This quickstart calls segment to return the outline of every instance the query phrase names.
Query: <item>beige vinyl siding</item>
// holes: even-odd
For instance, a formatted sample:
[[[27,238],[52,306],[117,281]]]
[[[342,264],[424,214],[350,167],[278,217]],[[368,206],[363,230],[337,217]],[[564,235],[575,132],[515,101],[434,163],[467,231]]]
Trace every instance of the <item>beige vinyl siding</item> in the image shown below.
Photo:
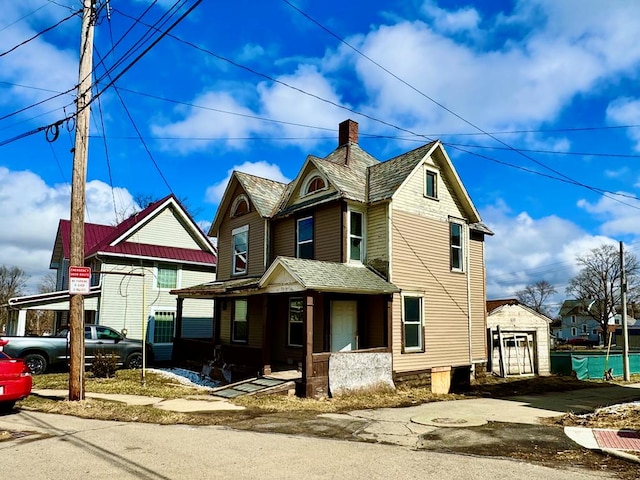
[[[271,258],[271,262],[278,256],[282,256],[295,257],[296,248],[295,241],[296,232],[295,231],[295,219],[290,217],[282,220],[272,222],[273,240]]]
[[[389,250],[389,237],[387,213],[388,203],[373,206],[368,209],[366,213],[366,229],[365,236],[366,256],[365,263],[371,266],[378,271],[384,274],[388,274]]]
[[[232,231],[236,228],[249,224],[248,249],[248,269],[247,274],[238,276],[260,276],[265,272],[264,261],[265,223],[263,218],[256,212],[255,207],[251,204],[249,213],[237,217],[229,218],[229,209],[223,213],[225,219],[221,222],[218,240],[219,255],[218,258],[218,279],[225,280],[236,277],[232,275],[232,259],[233,255],[232,246]],[[245,192],[239,186],[234,193],[233,198]]]
[[[436,164],[431,164],[427,163],[426,166],[421,166],[415,170],[405,183],[393,196],[393,206],[394,210],[399,210],[421,216],[445,221],[450,216],[454,216],[460,218],[464,218],[463,210],[452,190],[447,180],[439,170]],[[427,198],[424,195],[426,169],[437,172],[437,199]]]
[[[99,324],[109,326],[119,331],[127,327],[129,338],[142,339],[143,324],[155,310],[161,310],[165,309],[175,311],[177,306],[176,297],[165,290],[159,290],[155,289],[154,266],[151,262],[145,262],[143,266],[132,266],[128,264],[113,262],[103,264],[102,271],[114,273],[102,275],[102,293],[100,301],[98,320]],[[186,300],[183,305],[183,318],[211,318],[213,311],[213,300]],[[216,277],[212,272],[202,272],[192,267],[183,266],[179,275],[181,279],[180,287],[187,287],[210,281]],[[137,276],[121,275],[128,273],[144,273],[144,314],[143,311],[143,277]]]
[[[193,238],[172,208],[166,208],[145,224],[126,241],[129,241],[154,245],[194,249],[200,249],[201,245]]]
[[[421,293],[424,297],[424,337],[425,353],[402,353],[402,296],[395,293],[393,304],[393,334],[394,370],[401,372],[419,370],[436,366],[469,365],[469,347],[467,305],[467,282],[466,273],[451,272],[449,260],[449,223],[417,216],[394,210],[392,223],[393,265],[393,273],[392,282],[406,293]]]
[[[484,265],[484,242],[479,240],[471,240],[469,249],[470,253],[469,265],[470,271],[471,310],[472,318],[472,360],[475,362],[485,361],[487,356],[486,349],[486,287]]]
[[[335,203],[330,205],[317,208],[314,215],[314,244],[315,260],[333,262],[342,262],[342,244],[343,240],[342,235],[342,209],[340,203]]]

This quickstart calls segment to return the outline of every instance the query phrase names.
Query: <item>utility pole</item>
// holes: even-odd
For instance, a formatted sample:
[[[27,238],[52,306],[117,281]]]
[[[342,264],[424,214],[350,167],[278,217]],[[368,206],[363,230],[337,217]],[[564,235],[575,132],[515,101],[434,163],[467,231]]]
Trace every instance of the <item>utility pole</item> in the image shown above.
[[[620,251],[620,256],[621,276],[620,280],[621,284],[622,319],[623,343],[623,372],[625,381],[630,381],[629,352],[628,324],[627,317],[627,295],[626,297],[627,283],[624,259],[623,242],[619,241]]]
[[[85,254],[84,249],[84,233],[85,193],[88,152],[88,145],[92,74],[93,41],[95,18],[95,0],[83,0],[83,7],[78,87],[76,105],[76,123],[72,183],[70,221],[70,267],[83,267]],[[85,356],[84,347],[84,297],[80,294],[70,295],[70,356],[69,401],[83,400],[85,396],[84,361]]]

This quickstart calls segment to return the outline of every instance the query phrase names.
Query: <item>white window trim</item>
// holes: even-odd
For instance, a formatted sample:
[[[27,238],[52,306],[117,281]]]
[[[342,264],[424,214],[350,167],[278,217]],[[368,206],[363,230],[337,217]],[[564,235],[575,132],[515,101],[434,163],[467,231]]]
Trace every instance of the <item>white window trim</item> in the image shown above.
[[[423,193],[425,198],[434,199],[438,199],[438,172],[430,168],[425,167],[424,176],[424,191]],[[427,194],[427,175],[433,175],[434,179],[434,195],[432,196]]]
[[[453,272],[465,272],[465,267],[466,255],[465,248],[467,235],[466,234],[465,223],[461,221],[458,221],[450,217],[449,222],[449,233],[450,249],[449,253],[450,257],[450,270]],[[453,267],[453,261],[452,250],[454,246],[452,242],[451,227],[454,224],[460,226],[460,239],[461,245],[455,247],[460,249],[460,267]]]
[[[155,345],[169,345],[173,342],[166,342],[156,343],[153,341],[155,336],[155,329],[157,322],[155,319],[157,312],[169,312],[174,313],[174,321],[173,328],[172,337],[175,337],[176,321],[176,315],[177,311],[176,307],[165,307],[159,306],[151,308],[151,315],[154,319],[154,331],[146,333],[149,342]]]
[[[158,291],[162,291],[167,292],[177,288],[181,288],[182,282],[182,266],[170,263],[155,263],[153,271],[153,290]],[[159,269],[164,268],[168,268],[168,266],[176,266],[176,286],[168,288],[160,288],[158,285]],[[161,310],[166,310],[165,308]]]
[[[240,194],[234,199],[230,212],[230,217],[234,217],[237,216],[236,211],[239,205],[243,200],[247,203],[248,211],[249,213],[250,209],[250,205],[248,197],[244,194]]]
[[[232,239],[231,252],[232,256],[231,261],[232,261],[231,268],[231,275],[243,275],[248,272],[249,250],[249,234],[248,236],[249,229],[249,225],[245,225],[240,227],[239,227],[232,230],[231,241]],[[234,239],[236,235],[247,232],[246,260],[245,263],[245,269],[242,271],[235,271],[236,260],[236,254],[234,246]]]
[[[321,192],[328,190],[329,184],[327,178],[317,170],[314,170],[308,174],[302,184],[300,197],[302,197],[315,194]],[[308,190],[310,185],[315,178],[321,178],[325,184],[324,188],[310,192]]]
[[[425,315],[425,308],[424,295],[421,293],[403,292],[401,295],[402,323],[403,334],[402,349],[403,353],[421,353],[425,351],[424,327]],[[405,305],[405,298],[418,298],[420,301],[420,317],[418,337],[419,339],[419,345],[416,347],[407,347],[406,342],[406,332],[404,331],[406,322]],[[415,321],[410,323],[414,325]]]
[[[571,336],[575,337],[576,335],[577,337],[577,328],[575,327],[571,327]]]
[[[296,258],[300,258],[300,245],[307,244],[314,244],[315,236],[315,220],[313,215],[308,215],[310,216],[303,217],[296,220]],[[311,240],[300,241],[299,230],[299,226],[301,221],[307,220],[308,219],[312,219],[312,235]]]
[[[366,238],[367,234],[366,223],[367,219],[365,211],[355,208],[348,207],[347,212],[347,233],[348,237],[347,244],[347,259],[349,263],[362,264],[366,258]],[[361,250],[361,256],[360,260],[355,260],[351,259],[351,240],[352,236],[351,231],[351,214],[352,212],[361,214],[362,218],[362,227]]]
[[[244,298],[234,299],[233,312],[231,320],[231,341],[234,343],[248,344],[249,339],[248,338],[248,312],[249,304],[248,299]],[[234,327],[237,322],[236,315],[237,310],[234,303],[238,301],[244,301],[246,304],[246,312],[244,320],[243,320],[246,326],[247,334],[247,339],[235,339],[235,329]]]

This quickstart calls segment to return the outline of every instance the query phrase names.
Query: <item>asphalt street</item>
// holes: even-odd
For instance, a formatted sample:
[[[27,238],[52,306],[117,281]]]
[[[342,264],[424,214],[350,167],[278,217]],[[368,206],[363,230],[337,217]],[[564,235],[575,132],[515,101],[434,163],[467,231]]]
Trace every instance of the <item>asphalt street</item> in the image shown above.
[[[320,479],[335,478],[374,479],[463,479],[492,480],[522,478],[531,479],[602,479],[608,476],[580,471],[558,470],[510,460],[437,453],[402,446],[233,430],[225,427],[197,427],[178,425],[169,426],[89,420],[66,416],[21,411],[0,418],[0,429],[12,432],[13,438],[0,442],[0,461],[3,471],[13,479],[142,479],[153,480],[219,478],[248,479]]]

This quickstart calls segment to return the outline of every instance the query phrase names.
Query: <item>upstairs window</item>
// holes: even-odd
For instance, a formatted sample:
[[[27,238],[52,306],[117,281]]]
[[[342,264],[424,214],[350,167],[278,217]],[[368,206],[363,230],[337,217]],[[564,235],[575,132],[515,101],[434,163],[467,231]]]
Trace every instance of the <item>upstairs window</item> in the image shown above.
[[[456,271],[463,271],[463,231],[461,223],[451,222],[450,225],[450,262],[451,270]]]
[[[434,171],[427,170],[425,177],[425,196],[431,198],[437,198],[437,175]]]
[[[363,213],[355,211],[350,211],[349,216],[349,259],[353,261],[362,262],[364,258],[364,217]]]
[[[313,221],[313,216],[302,218],[297,220],[297,242],[296,255],[298,258],[309,259],[314,259],[314,251],[313,238],[314,234]]]
[[[162,265],[157,267],[156,280],[156,289],[172,289],[177,288],[178,284],[178,270],[177,266]]]
[[[247,224],[245,226],[237,228],[232,231],[232,273],[235,275],[247,273],[248,253],[248,234],[249,228]]]
[[[575,325],[576,321],[576,317],[577,316],[573,315],[571,317],[571,323],[574,323]]]
[[[231,216],[234,217],[246,214],[250,211],[249,203],[248,199],[246,195],[243,194],[236,197],[233,203],[231,210]]]
[[[310,194],[327,189],[327,183],[324,177],[322,176],[316,171],[311,173],[304,182],[302,188],[302,195],[306,195]]]

